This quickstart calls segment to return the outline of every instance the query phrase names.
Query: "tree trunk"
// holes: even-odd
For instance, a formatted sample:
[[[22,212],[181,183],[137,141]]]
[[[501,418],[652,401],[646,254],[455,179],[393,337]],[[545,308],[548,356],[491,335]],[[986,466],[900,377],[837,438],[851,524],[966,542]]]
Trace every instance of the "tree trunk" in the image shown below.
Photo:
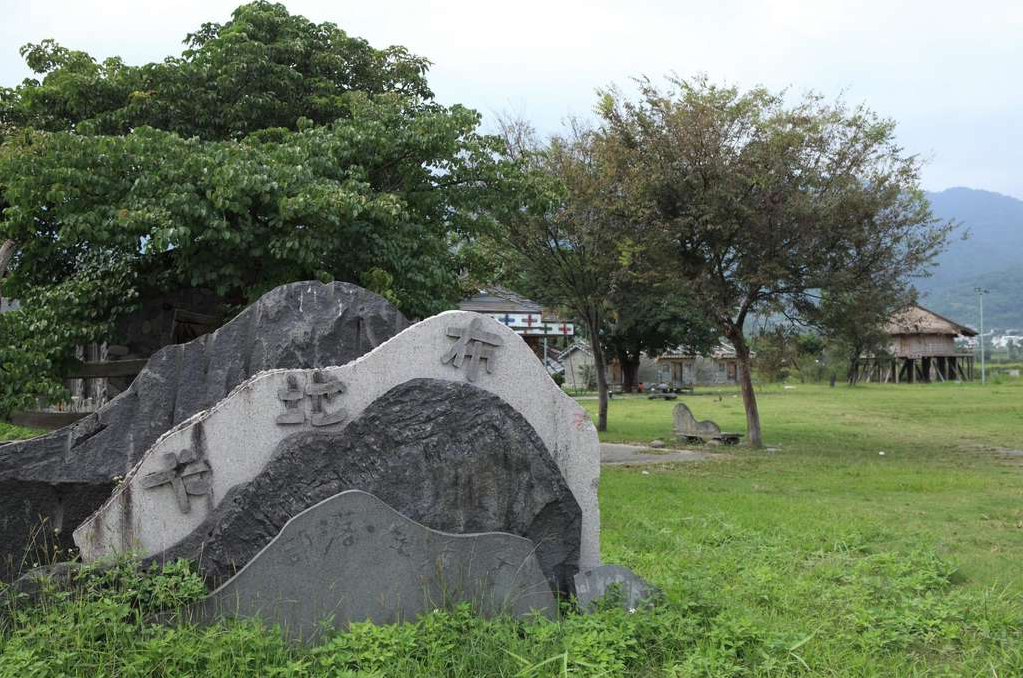
[[[742,397],[746,415],[747,425],[747,441],[750,446],[758,448],[762,446],[761,428],[758,408],[752,382],[751,370],[750,351],[740,329],[730,333],[728,337],[736,353]]]
[[[623,386],[623,391],[627,393],[635,393],[637,390],[637,380],[640,361],[639,356],[633,357],[626,353],[617,355],[622,372]]]
[[[608,388],[604,353],[600,341],[598,323],[588,323],[591,350],[593,355],[598,394],[598,411],[597,430],[602,432],[607,430],[608,392]]]
[[[859,380],[860,362],[860,357],[862,354],[862,348],[858,345],[850,351],[849,358],[849,363],[847,371],[847,381],[849,386],[853,386],[857,384]]]

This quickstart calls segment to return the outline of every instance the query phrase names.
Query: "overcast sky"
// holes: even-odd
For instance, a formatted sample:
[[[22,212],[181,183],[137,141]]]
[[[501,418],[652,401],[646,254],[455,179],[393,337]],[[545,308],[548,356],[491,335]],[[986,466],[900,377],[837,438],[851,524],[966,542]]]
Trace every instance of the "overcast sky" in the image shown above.
[[[866,105],[899,122],[900,140],[907,149],[929,159],[922,178],[928,191],[963,185],[1023,197],[1023,0],[855,0],[765,0],[582,2],[520,0],[502,3],[456,0],[348,2],[340,0],[290,0],[288,8],[317,22],[330,21],[378,47],[399,43],[435,62],[429,80],[441,102],[470,105],[489,117],[504,110],[528,118],[542,131],[554,131],[567,114],[590,116],[595,89],[612,83],[627,84],[632,76],[707,73],[716,81],[747,86],[762,84],[774,89],[815,90]],[[11,87],[29,74],[18,53],[19,45],[49,37],[99,58],[117,54],[130,63],[141,63],[180,53],[182,37],[206,21],[226,21],[238,0],[165,0],[157,3],[120,0],[0,0],[0,84]]]

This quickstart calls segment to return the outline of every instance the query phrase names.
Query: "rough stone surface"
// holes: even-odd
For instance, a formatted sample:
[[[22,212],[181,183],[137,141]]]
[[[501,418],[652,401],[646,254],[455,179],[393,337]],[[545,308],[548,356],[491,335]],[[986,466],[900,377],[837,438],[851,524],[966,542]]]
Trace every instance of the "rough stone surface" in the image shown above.
[[[112,481],[85,483],[52,483],[6,479],[0,479],[0,581],[11,581],[21,573],[54,559],[55,550],[63,554],[70,545],[71,530],[83,521],[110,496],[114,486]]]
[[[280,392],[303,389],[311,382],[313,371],[278,370],[262,373],[241,384],[228,398],[162,436],[125,479],[108,502],[75,531],[75,541],[87,561],[133,548],[150,557],[176,546],[198,529],[235,486],[244,486],[261,474],[284,440],[298,432],[323,431],[333,434],[342,432],[372,404],[396,386],[415,379],[430,379],[468,384],[466,368],[441,361],[456,341],[447,334],[448,327],[467,328],[473,319],[482,318],[480,330],[501,336],[504,344],[492,348],[496,359],[488,372],[484,364],[473,385],[496,396],[523,417],[552,456],[582,512],[579,567],[587,568],[599,565],[599,448],[595,428],[586,412],[555,385],[536,356],[512,330],[491,319],[466,312],[446,312],[412,326],[363,357],[340,367],[322,369],[324,380],[341,382],[345,390],[329,406],[330,413],[342,408],[347,416],[333,427],[314,428],[305,416],[305,424],[277,424],[277,417],[287,409]],[[170,485],[145,490],[140,480],[149,474],[166,470],[165,454],[186,449],[194,449],[211,467],[209,506],[195,500],[189,513],[182,513]],[[299,406],[307,416],[312,412],[311,398],[303,398]],[[296,376],[294,390],[287,377]]]
[[[497,397],[472,385],[438,380],[415,380],[399,385],[377,400],[340,434],[306,431],[285,439],[259,475],[249,483],[236,485],[188,538],[158,557],[169,561],[182,556],[199,560],[202,572],[216,584],[231,576],[278,533],[287,520],[302,510],[343,490],[358,489],[373,493],[402,514],[433,528],[456,533],[498,531],[524,536],[536,544],[539,563],[553,585],[567,593],[578,568],[581,517],[579,507],[547,449],[525,419]]]
[[[415,619],[420,613],[468,601],[483,615],[511,614],[519,617],[535,610],[552,617],[555,609],[554,599],[534,555],[534,545],[528,539],[498,532],[458,535],[432,530],[404,516],[373,495],[359,491],[344,491],[297,514],[238,574],[183,615],[191,622],[206,622],[222,617],[259,617],[271,624],[280,624],[288,639],[315,641],[322,621],[332,617],[334,626],[344,629],[352,622],[393,623]]]
[[[8,579],[17,573],[7,565],[20,562],[28,545],[26,538],[44,517],[50,526],[59,526],[56,537],[61,547],[71,547],[70,532],[110,494],[113,477],[126,474],[163,433],[226,397],[235,387],[258,372],[275,368],[309,368],[344,364],[366,353],[407,326],[407,320],[386,300],[353,284],[302,282],[282,286],[268,293],[218,330],[185,344],[169,346],[155,353],[130,387],[99,411],[66,428],[30,440],[0,445],[0,483],[6,484],[0,498],[0,578]]]
[[[658,439],[654,439],[649,443],[649,447],[655,449],[660,449],[666,446],[663,440]]]
[[[615,595],[621,596],[619,600],[622,607],[627,610],[634,610],[645,604],[652,604],[663,595],[659,589],[650,584],[627,568],[619,565],[605,564],[587,571],[580,572],[575,577],[575,584],[577,601],[580,610],[591,611],[613,586],[617,588]]]

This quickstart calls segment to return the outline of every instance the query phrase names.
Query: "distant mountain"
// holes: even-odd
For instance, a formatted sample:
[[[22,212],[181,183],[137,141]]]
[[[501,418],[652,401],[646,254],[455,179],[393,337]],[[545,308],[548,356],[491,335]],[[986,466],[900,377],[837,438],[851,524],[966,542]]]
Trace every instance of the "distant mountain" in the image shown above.
[[[976,286],[989,290],[984,300],[985,329],[1003,330],[1023,327],[1023,201],[993,192],[958,187],[927,194],[936,217],[943,220],[954,220],[959,224],[951,237],[948,249],[938,257],[931,277],[916,281],[923,305],[964,324],[978,327],[979,317]]]

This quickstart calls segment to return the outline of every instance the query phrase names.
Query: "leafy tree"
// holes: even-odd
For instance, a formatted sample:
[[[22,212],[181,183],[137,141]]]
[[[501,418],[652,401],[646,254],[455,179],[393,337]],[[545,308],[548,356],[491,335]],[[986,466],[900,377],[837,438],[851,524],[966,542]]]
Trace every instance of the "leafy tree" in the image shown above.
[[[11,259],[3,294],[21,299],[25,316],[53,317],[55,337],[94,336],[97,324],[82,325],[73,308],[93,308],[94,320],[110,321],[138,298],[186,286],[209,287],[239,305],[282,283],[309,278],[354,281],[385,295],[414,317],[447,309],[462,296],[458,272],[465,266],[459,247],[493,225],[492,212],[504,200],[514,200],[514,165],[506,160],[500,138],[479,133],[479,114],[461,106],[437,105],[424,77],[429,62],[398,47],[376,49],[329,23],[315,24],[275,4],[257,2],[239,7],[226,24],[206,24],[187,38],[184,53],[160,62],[131,67],[115,57],[99,63],[86,54],[46,41],[22,49],[27,62],[41,77],[0,92],[0,209],[0,242]],[[99,262],[126,271],[114,297],[89,282]],[[73,347],[49,344],[35,347],[55,367]],[[72,296],[44,293],[61,288]],[[0,369],[15,370],[9,360]]]
[[[755,358],[751,362],[759,378],[766,382],[781,382],[788,378],[790,371],[797,365],[799,357],[798,345],[792,327],[780,324],[762,328],[750,338],[751,353],[755,353]]]
[[[642,353],[657,355],[671,348],[682,347],[698,352],[710,348],[718,339],[717,331],[690,302],[684,290],[627,279],[610,296],[606,327],[601,337],[607,353],[617,359],[622,371],[624,392],[635,392],[638,380],[637,375]]]
[[[912,290],[906,289],[900,281],[893,288],[883,289],[876,285],[854,285],[835,292],[823,294],[818,309],[819,323],[828,338],[830,351],[839,358],[845,367],[845,377],[848,385],[855,385],[860,377],[863,356],[882,356],[887,354],[891,338],[884,327],[893,314],[912,300]]]
[[[356,118],[349,95],[385,96],[399,102],[410,116],[423,109],[437,108],[425,78],[429,62],[402,47],[374,48],[363,39],[351,37],[332,23],[316,24],[301,16],[290,15],[282,4],[255,2],[238,7],[226,24],[207,23],[184,39],[186,48],[180,56],[132,67],[116,56],[97,63],[89,54],[65,48],[51,40],[25,45],[20,51],[28,66],[43,79],[29,79],[15,89],[3,92],[4,123],[49,131],[75,131],[82,134],[123,135],[138,127],[148,126],[203,140],[240,139],[259,130],[279,128],[296,129],[303,118],[317,125],[327,125],[340,118]]]
[[[718,87],[701,78],[691,81],[673,79],[666,91],[642,80],[638,100],[630,100],[615,90],[604,92],[599,108],[602,121],[597,137],[605,162],[614,167],[616,214],[644,247],[642,260],[661,259],[657,267],[667,277],[684,279],[700,307],[711,317],[736,351],[750,445],[761,446],[761,426],[750,370],[750,347],[744,329],[750,315],[783,313],[793,318],[817,318],[821,293],[839,295],[862,279],[903,280],[921,269],[943,245],[950,226],[936,223],[918,183],[919,161],[896,145],[894,124],[861,107],[853,109],[809,94],[789,106],[782,96],[759,88],[744,92],[732,87]]]
[[[507,119],[503,124],[503,134],[513,155],[523,168],[520,195],[529,197],[524,207],[505,214],[495,242],[488,250],[504,259],[496,265],[494,274],[518,279],[518,287],[540,301],[568,309],[582,325],[593,356],[598,396],[598,430],[606,431],[608,391],[605,350],[602,340],[615,291],[629,275],[632,247],[620,223],[609,217],[610,212],[602,207],[605,198],[603,191],[608,184],[598,157],[594,153],[592,132],[575,123],[567,134],[540,142],[529,124]]]
[[[34,303],[31,311],[25,306],[0,314],[0,416],[5,416],[13,410],[31,408],[39,397],[58,398],[63,392],[61,383],[50,376],[66,368],[73,356],[66,347],[101,341],[113,328],[112,317],[131,309],[137,298],[134,288],[135,273],[130,267],[101,253],[92,253],[83,256],[78,275],[51,286],[30,288],[27,293]],[[98,308],[112,309],[110,314],[98,313]]]

